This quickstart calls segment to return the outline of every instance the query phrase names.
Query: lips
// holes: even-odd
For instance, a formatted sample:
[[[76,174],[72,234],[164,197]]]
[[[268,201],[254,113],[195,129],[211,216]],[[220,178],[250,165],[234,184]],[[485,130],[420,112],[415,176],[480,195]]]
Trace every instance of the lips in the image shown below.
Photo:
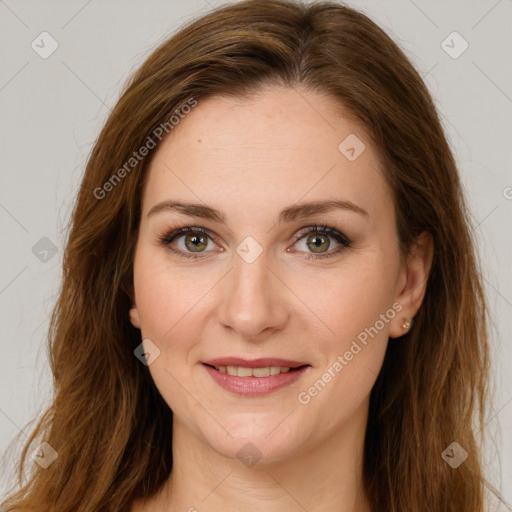
[[[233,357],[228,357],[224,358],[220,358],[204,361],[203,364],[216,367],[225,366],[231,366],[251,368],[274,367],[279,367],[298,368],[302,366],[309,366],[308,363],[276,358],[262,358],[250,360]]]
[[[257,396],[270,393],[291,385],[310,369],[311,365],[301,362],[278,358],[263,358],[248,360],[241,358],[229,357],[209,360],[202,363],[207,372],[219,386],[233,393],[246,396]]]

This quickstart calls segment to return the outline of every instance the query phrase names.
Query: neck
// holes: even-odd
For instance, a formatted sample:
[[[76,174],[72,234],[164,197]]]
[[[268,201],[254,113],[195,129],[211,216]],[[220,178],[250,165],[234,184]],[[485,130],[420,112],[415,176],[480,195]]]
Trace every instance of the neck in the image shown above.
[[[285,460],[269,462],[263,458],[250,468],[238,460],[226,457],[213,450],[211,446],[197,436],[175,417],[173,423],[173,467],[171,475],[158,497],[158,510],[200,512],[204,510],[250,510],[256,512],[283,512],[313,510],[320,512],[372,512],[362,484],[362,466],[365,428],[367,417],[367,405],[354,415],[350,422],[311,448],[297,451],[294,455]]]

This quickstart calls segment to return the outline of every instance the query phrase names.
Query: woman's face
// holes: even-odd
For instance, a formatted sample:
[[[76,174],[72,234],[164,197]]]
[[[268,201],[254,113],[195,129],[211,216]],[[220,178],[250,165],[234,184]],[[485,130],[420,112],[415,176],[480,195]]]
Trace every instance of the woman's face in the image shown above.
[[[216,97],[203,100],[183,118],[157,150],[148,171],[134,265],[135,306],[130,313],[132,323],[141,329],[145,349],[151,354],[149,369],[157,387],[180,424],[217,452],[233,458],[247,452],[264,461],[278,460],[314,447],[351,426],[364,433],[370,391],[381,368],[389,337],[402,336],[404,319],[413,316],[417,308],[409,289],[417,287],[400,262],[392,197],[374,151],[364,131],[337,112],[340,107],[331,99],[303,89],[269,88],[249,99]],[[203,232],[180,233],[171,241],[174,229],[201,228]],[[340,207],[305,206],[336,201]],[[306,232],[317,224],[319,233]],[[173,208],[171,202],[188,206]]]

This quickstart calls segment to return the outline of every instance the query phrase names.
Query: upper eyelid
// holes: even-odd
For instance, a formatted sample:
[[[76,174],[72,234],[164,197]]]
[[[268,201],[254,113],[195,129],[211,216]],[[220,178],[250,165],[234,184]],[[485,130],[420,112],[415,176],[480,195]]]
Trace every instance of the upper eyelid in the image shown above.
[[[322,226],[315,225],[313,226],[308,226],[300,229],[296,234],[296,239],[299,239],[309,233],[319,232],[320,233],[324,233],[329,236],[335,237],[340,236],[346,239],[347,242],[351,241],[347,235],[333,227],[326,224]]]
[[[296,243],[309,233],[316,233],[314,232],[324,233],[328,236],[335,239],[338,238],[343,238],[345,243],[348,245],[352,243],[352,240],[342,232],[326,224],[322,225],[313,224],[315,225],[306,226],[300,229],[292,236]],[[216,244],[218,239],[217,235],[207,228],[200,226],[182,226],[184,227],[179,227],[172,230],[165,235],[161,237],[161,239],[170,238],[169,243],[173,242],[177,239],[191,232],[197,232],[205,234],[211,238]],[[342,243],[338,239],[336,243]]]

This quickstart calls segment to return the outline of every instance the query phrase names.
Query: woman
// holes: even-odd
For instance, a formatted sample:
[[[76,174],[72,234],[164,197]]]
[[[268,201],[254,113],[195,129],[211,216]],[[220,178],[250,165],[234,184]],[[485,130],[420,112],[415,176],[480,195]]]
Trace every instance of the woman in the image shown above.
[[[51,365],[55,380],[55,401],[35,430],[22,455],[39,462],[28,483],[4,505],[7,510],[148,511],[173,510],[446,511],[484,511],[479,441],[471,428],[475,408],[483,427],[488,361],[485,303],[458,173],[430,95],[419,76],[397,45],[365,15],[335,3],[298,4],[274,0],[244,2],[219,9],[191,23],[157,49],[133,76],[102,131],[90,157],[77,200],[64,259],[63,287],[50,326]]]

